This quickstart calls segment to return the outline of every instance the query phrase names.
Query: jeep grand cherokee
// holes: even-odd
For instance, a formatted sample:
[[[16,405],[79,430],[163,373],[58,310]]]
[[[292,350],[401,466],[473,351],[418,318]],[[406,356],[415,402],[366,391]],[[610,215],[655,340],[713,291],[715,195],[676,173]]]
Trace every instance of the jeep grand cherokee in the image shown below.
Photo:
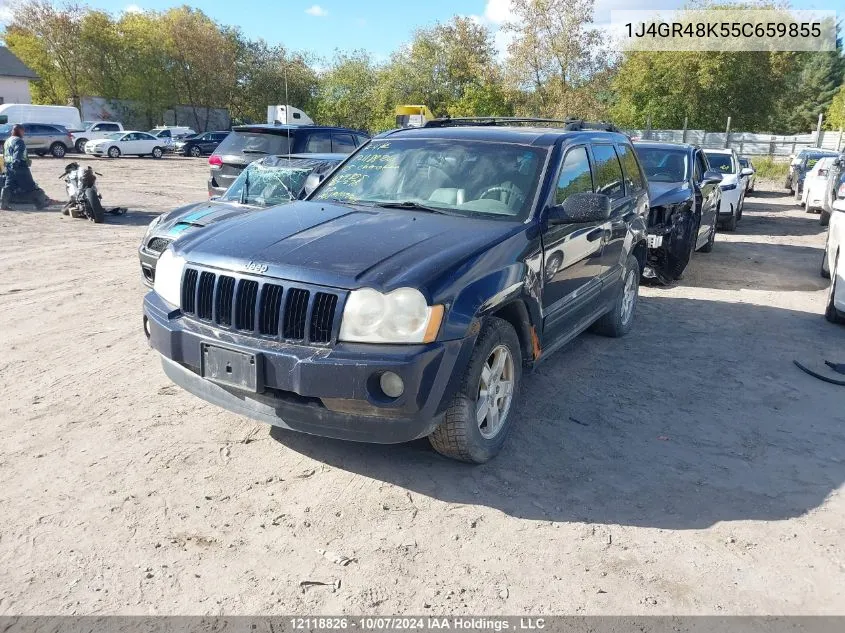
[[[206,401],[281,427],[334,438],[389,443],[427,436],[436,450],[451,457],[477,463],[491,459],[501,448],[516,418],[515,401],[523,372],[590,326],[609,336],[623,336],[632,326],[644,256],[648,201],[640,166],[626,135],[565,121],[562,127],[519,127],[533,120],[433,121],[423,128],[392,131],[375,138],[339,167],[304,201],[220,222],[174,242],[159,258],[154,289],[144,300],[145,329],[169,378]]]

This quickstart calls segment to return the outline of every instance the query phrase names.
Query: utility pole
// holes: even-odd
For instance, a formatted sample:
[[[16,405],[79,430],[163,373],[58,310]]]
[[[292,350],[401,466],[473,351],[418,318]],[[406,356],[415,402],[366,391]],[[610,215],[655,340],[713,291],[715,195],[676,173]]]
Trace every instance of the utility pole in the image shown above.
[[[682,139],[681,143],[686,143],[688,124],[688,117],[685,116],[683,127]]]
[[[730,141],[731,125],[731,116],[728,116],[727,120],[726,131],[725,142],[724,146],[725,148],[729,148]]]
[[[821,130],[823,121],[823,115],[824,114],[820,113],[818,119],[816,131],[816,147],[821,148],[822,144],[822,134]]]

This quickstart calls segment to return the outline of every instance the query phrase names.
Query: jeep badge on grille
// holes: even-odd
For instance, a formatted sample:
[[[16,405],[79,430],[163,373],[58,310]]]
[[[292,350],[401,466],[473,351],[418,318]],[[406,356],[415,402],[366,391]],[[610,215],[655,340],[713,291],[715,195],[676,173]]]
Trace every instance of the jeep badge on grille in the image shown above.
[[[264,273],[269,269],[267,264],[251,261],[246,264],[246,270],[249,271],[259,273]]]

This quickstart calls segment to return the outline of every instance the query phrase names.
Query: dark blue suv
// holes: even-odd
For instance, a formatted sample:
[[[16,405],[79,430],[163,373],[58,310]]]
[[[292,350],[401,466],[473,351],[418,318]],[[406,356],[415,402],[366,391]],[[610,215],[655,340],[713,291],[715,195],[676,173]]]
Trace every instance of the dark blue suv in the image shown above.
[[[175,241],[159,258],[154,290],[144,300],[144,328],[170,379],[199,397],[238,413],[288,429],[349,440],[391,443],[427,436],[440,453],[469,462],[485,462],[500,450],[517,414],[515,407],[522,373],[589,327],[612,337],[627,334],[633,321],[646,249],[647,190],[645,180],[629,138],[606,125],[571,121],[471,119],[428,122],[427,127],[383,133],[359,149],[303,201],[219,222]]]

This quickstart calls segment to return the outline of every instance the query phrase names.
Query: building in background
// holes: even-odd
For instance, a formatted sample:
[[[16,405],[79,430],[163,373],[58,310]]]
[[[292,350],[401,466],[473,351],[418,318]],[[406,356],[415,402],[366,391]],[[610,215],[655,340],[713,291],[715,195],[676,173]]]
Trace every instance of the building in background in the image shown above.
[[[31,104],[31,97],[28,82],[40,80],[38,76],[12,53],[8,48],[0,46],[0,104],[8,103]]]

